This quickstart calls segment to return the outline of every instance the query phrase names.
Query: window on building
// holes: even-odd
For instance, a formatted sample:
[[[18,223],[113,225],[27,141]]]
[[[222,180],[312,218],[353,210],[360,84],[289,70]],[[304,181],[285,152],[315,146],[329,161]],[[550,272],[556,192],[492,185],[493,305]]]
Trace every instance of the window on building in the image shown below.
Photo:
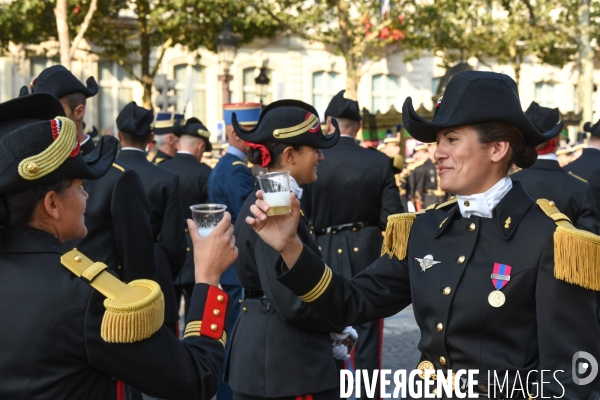
[[[117,130],[116,125],[116,118],[121,110],[130,102],[133,101],[133,90],[136,83],[125,70],[125,69],[116,62],[108,61],[104,61],[98,63],[99,91],[98,99],[99,103],[99,130],[105,134],[115,135]]]
[[[252,67],[243,69],[243,102],[259,102],[259,99],[256,93],[256,88],[255,79],[258,75],[261,70],[257,68]],[[262,100],[264,104],[268,104],[272,102],[273,96],[273,86],[272,71],[267,69],[266,68],[265,73],[270,81],[268,86],[267,91]]]
[[[180,64],[175,66],[173,75],[176,82],[175,91],[177,99],[176,111],[180,113],[185,112],[185,118],[196,117],[206,124],[206,72],[204,67],[197,65]]]
[[[433,77],[432,80],[431,90],[433,95],[435,95],[436,94],[440,84],[442,77]]]
[[[555,91],[555,84],[548,82],[539,82],[535,84],[535,100],[540,106],[552,108],[556,108]]]
[[[372,107],[371,112],[375,113],[379,111],[386,114],[393,105],[397,110],[401,110],[401,105],[399,102],[399,98],[400,80],[399,76],[378,74],[372,76]]]
[[[331,72],[319,71],[312,74],[312,104],[318,112],[323,119],[326,108],[334,95],[335,96],[340,90],[344,89],[344,84],[339,73]]]

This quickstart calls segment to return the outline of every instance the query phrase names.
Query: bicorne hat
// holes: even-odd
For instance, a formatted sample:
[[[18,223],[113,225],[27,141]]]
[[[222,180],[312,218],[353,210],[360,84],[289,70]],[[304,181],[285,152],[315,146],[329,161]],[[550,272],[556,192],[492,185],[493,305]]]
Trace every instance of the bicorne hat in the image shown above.
[[[178,136],[184,135],[188,135],[200,138],[204,140],[206,144],[206,151],[212,151],[212,146],[210,140],[210,133],[203,123],[197,118],[193,117],[187,120],[183,123],[179,121],[175,123],[175,131],[174,133]]]
[[[0,104],[0,138],[5,134],[10,132],[21,126],[37,121],[44,120],[49,120],[59,116],[65,116],[64,108],[58,99],[50,93],[39,93],[32,95],[28,95],[24,97],[19,97]]]
[[[600,137],[600,120],[593,125],[591,125],[591,122],[586,122],[584,125],[584,131],[589,133],[594,136]]]
[[[242,140],[253,143],[262,144],[269,142],[277,142],[310,146],[315,148],[324,149],[332,147],[338,142],[340,135],[338,124],[334,120],[335,133],[328,135],[322,131],[319,117],[315,108],[308,104],[298,100],[280,100],[272,103],[263,109],[257,124],[254,128],[248,130],[243,128],[237,120],[236,112],[232,116],[232,124],[236,133]]]
[[[30,85],[31,93],[50,93],[59,99],[70,94],[77,93],[83,93],[87,99],[97,94],[98,90],[98,86],[93,76],[88,78],[85,86],[67,69],[61,65],[55,65],[43,70],[38,77],[33,80]],[[23,88],[20,93],[23,94]]]
[[[540,106],[539,104],[533,101],[525,112],[525,114],[532,123],[537,130],[541,132],[547,132],[553,129],[557,125],[561,122],[560,115],[558,108],[553,108],[555,109]]]
[[[154,114],[152,110],[149,110],[139,106],[133,101],[128,103],[119,114],[116,120],[118,130],[135,136],[142,137],[146,136],[152,133],[153,128]]]
[[[358,102],[344,97],[345,90],[342,90],[333,97],[325,111],[325,119],[329,116],[348,119],[356,121],[361,121],[361,117]]]
[[[423,142],[434,142],[436,138],[436,133],[443,129],[489,122],[502,122],[511,124],[523,133],[525,143],[530,146],[536,146],[549,140],[562,131],[562,122],[545,132],[538,130],[526,116],[522,110],[515,81],[507,75],[498,73],[481,71],[465,71],[457,74],[451,79],[442,97],[438,101],[434,118],[430,121],[418,115],[415,111],[410,96],[405,100],[402,110],[403,124],[412,137]]]

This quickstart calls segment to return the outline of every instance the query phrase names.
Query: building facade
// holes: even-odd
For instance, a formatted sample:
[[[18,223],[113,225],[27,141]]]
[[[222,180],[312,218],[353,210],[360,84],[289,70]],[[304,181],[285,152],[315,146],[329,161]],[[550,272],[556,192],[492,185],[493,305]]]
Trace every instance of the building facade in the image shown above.
[[[330,52],[321,44],[308,42],[293,36],[284,36],[271,40],[259,40],[239,48],[230,70],[233,80],[230,84],[232,102],[258,101],[254,79],[264,67],[270,80],[266,94],[262,99],[265,104],[284,98],[298,99],[312,104],[322,115],[330,99],[340,90],[345,89],[345,59]],[[387,112],[393,105],[398,111],[407,96],[411,96],[416,109],[422,105],[430,111],[434,105],[432,97],[445,70],[439,67],[440,59],[429,56],[405,63],[401,52],[380,60],[365,62],[358,88],[358,103],[372,114]],[[203,48],[192,51],[176,46],[167,50],[158,70],[176,81],[177,112],[185,111],[186,118],[194,116],[204,121],[213,134],[213,142],[221,139],[219,129],[222,121],[222,85],[217,76],[223,72],[216,54]],[[83,81],[89,76],[95,76],[100,88],[99,94],[88,101],[85,123],[98,127],[104,134],[115,134],[115,118],[124,105],[133,100],[141,103],[143,88],[117,62],[101,59],[95,54],[79,51],[72,64],[72,72]],[[572,64],[559,68],[539,64],[528,58],[522,65],[519,86],[522,105],[526,108],[534,100],[546,107],[558,107],[562,113],[579,112],[576,92],[577,72]],[[21,86],[26,85],[45,68],[59,62],[58,45],[51,42],[38,46],[13,46],[0,60],[0,101],[5,101],[17,96]],[[475,69],[496,71],[515,76],[511,67],[488,62],[484,65],[473,59],[468,62]],[[594,95],[594,117],[598,119],[598,91]],[[570,137],[576,135],[577,127],[569,127]],[[599,71],[595,71],[595,82],[600,80]],[[134,71],[139,72],[139,66],[132,65]]]

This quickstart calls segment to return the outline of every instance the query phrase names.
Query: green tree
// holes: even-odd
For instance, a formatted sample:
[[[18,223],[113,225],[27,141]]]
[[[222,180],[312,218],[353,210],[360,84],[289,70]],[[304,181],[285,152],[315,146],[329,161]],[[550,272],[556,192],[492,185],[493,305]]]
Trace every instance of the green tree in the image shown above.
[[[116,61],[136,80],[144,87],[143,102],[145,107],[151,108],[152,83],[166,50],[170,47],[177,44],[193,49],[204,46],[211,50],[215,49],[215,37],[221,30],[226,19],[230,21],[233,29],[239,36],[241,44],[252,41],[256,37],[273,37],[281,26],[266,13],[255,9],[245,0],[98,0],[97,9],[86,33],[86,39],[93,44],[94,51],[104,58]],[[33,44],[57,37],[56,21],[53,17],[55,1],[33,0],[19,0],[0,5],[0,48],[6,49],[10,42],[21,44]],[[85,17],[80,10],[88,8],[91,0],[68,0],[68,18],[69,34],[75,36]],[[137,74],[133,66],[139,62],[141,73]],[[152,60],[152,51],[157,49],[156,60]]]
[[[308,40],[322,43],[335,54],[343,56],[346,66],[346,94],[348,98],[356,99],[358,83],[363,73],[363,67],[368,60],[376,60],[390,54],[399,49],[403,34],[398,28],[401,22],[398,7],[392,7],[385,10],[381,9],[383,3],[378,0],[325,0],[312,2],[301,0],[285,0],[279,1],[255,0],[256,10],[268,13],[273,19],[290,32]]]

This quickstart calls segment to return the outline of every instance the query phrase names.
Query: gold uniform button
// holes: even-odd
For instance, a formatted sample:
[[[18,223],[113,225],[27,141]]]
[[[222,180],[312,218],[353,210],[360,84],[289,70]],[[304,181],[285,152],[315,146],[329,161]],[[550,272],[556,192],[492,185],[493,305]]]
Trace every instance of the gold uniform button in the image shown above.
[[[242,303],[244,299],[239,299],[239,303]]]
[[[438,323],[436,326],[437,333],[438,332],[442,332],[443,330],[443,325],[442,323]]]
[[[468,229],[470,232],[474,232],[476,230],[476,226],[475,223],[471,223],[468,227]]]
[[[358,229],[355,227],[353,227],[352,230],[354,232],[356,232]]]
[[[469,207],[470,206],[470,202],[468,201],[464,201],[464,205],[465,207]]]
[[[338,254],[342,254],[343,252],[343,250],[342,249],[338,249],[337,252]]]
[[[118,270],[122,270],[122,266],[120,264],[118,267]]]
[[[309,234],[310,232],[310,235],[313,235],[313,230],[310,230]]]
[[[444,296],[448,296],[451,292],[451,288],[449,287],[445,287],[442,291],[442,292]]]
[[[243,307],[242,310],[243,312],[247,312],[247,307]]]
[[[550,207],[554,207],[555,206],[555,202],[553,201],[549,201],[549,203],[548,203]]]
[[[186,249],[187,252],[191,251],[191,250],[188,246]]]
[[[75,255],[74,257],[74,261],[79,262],[83,261],[82,260],[81,256],[79,255]]]
[[[216,332],[218,328],[217,324],[211,324],[211,327],[210,327],[213,332]]]
[[[215,309],[213,311],[214,316],[218,316],[216,317],[220,316],[221,312],[219,311],[221,310]]]
[[[332,230],[332,234],[335,234],[333,235],[337,234],[337,230]]]
[[[224,301],[224,296],[222,295],[218,295],[217,297],[217,301],[221,303],[225,302]]]
[[[465,260],[465,256],[464,255],[460,255],[462,256],[458,257],[457,262],[458,264],[462,264]]]
[[[446,361],[445,357],[441,356],[439,359],[441,365],[444,366],[446,365]]]
[[[185,231],[186,233],[189,232],[188,228],[185,228]]]
[[[322,247],[320,245],[319,247],[319,251],[322,251]]]
[[[355,253],[358,253],[359,252],[359,248],[357,247],[356,247],[353,249]]]

